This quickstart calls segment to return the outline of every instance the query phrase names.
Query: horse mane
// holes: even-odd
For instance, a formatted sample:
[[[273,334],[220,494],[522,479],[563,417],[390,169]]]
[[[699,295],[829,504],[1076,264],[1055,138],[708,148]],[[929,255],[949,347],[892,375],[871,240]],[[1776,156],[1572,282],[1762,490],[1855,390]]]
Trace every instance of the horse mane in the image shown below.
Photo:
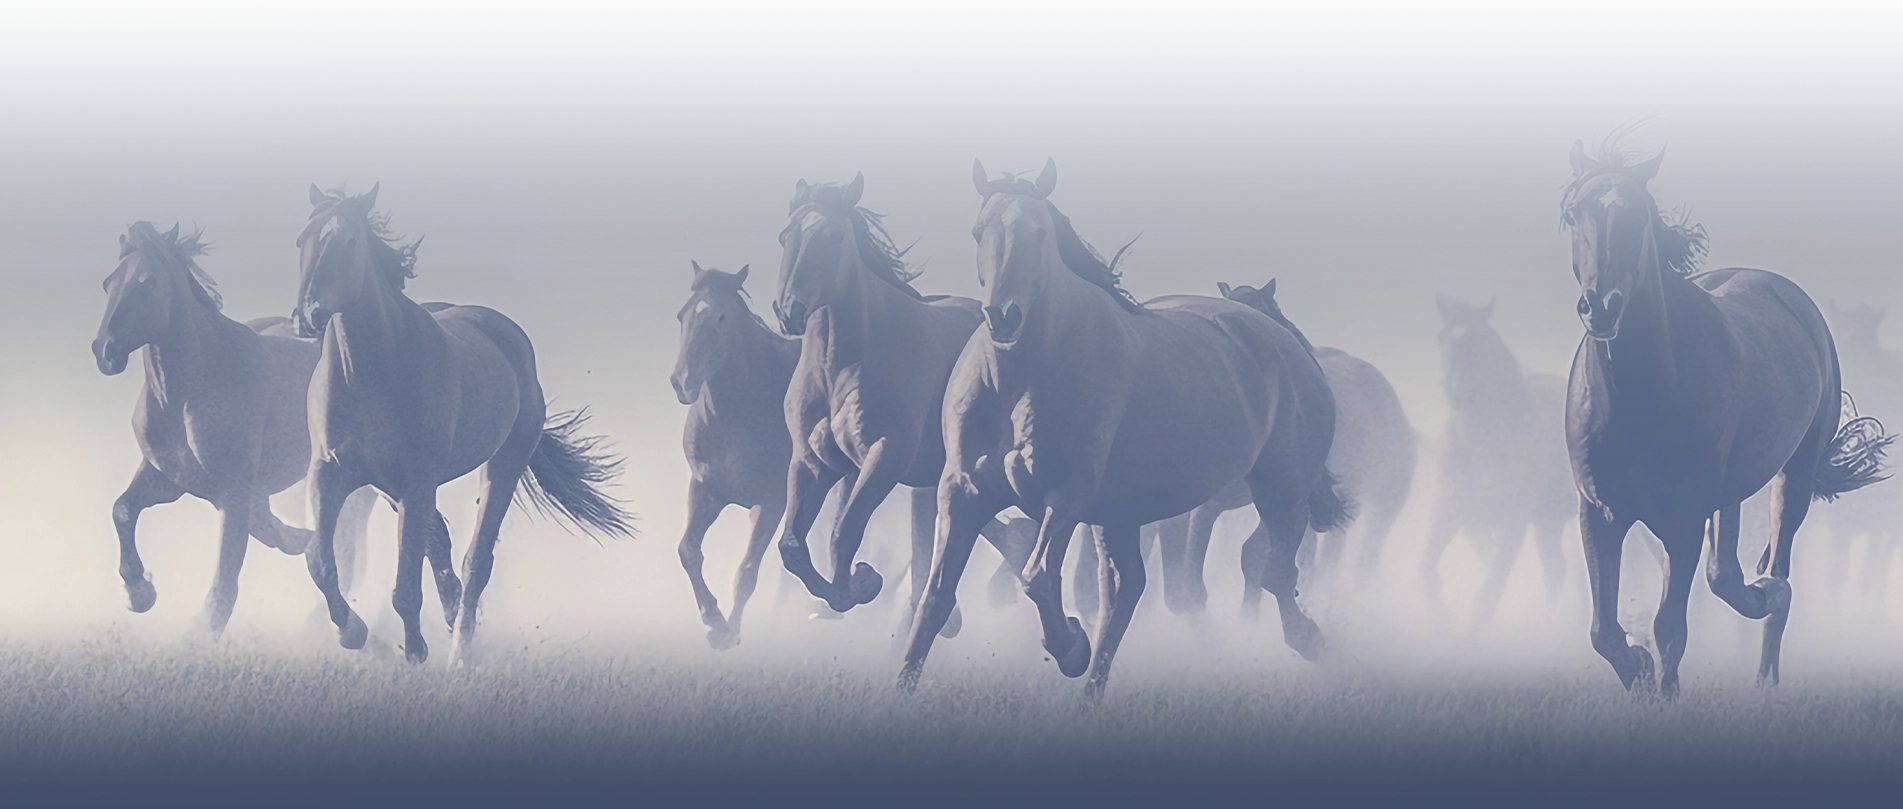
[[[185,268],[195,297],[214,311],[221,311],[223,301],[214,278],[197,264],[195,258],[209,254],[213,245],[202,238],[203,228],[197,228],[189,234],[179,235],[176,226],[171,233],[160,233],[150,221],[139,221],[128,227],[128,238],[121,254],[121,258],[148,246],[164,251]]]
[[[391,215],[386,212],[380,212],[361,204],[365,195],[350,196],[340,186],[324,192],[327,200],[314,206],[305,230],[298,239],[299,244],[321,232],[323,224],[347,212],[360,212],[366,231],[373,237],[368,244],[371,253],[376,257],[379,267],[399,290],[404,289],[406,280],[415,276],[416,251],[422,242],[421,238],[407,244],[401,243],[403,237],[394,234],[389,226]]]
[[[1668,215],[1659,212],[1656,200],[1651,200],[1648,188],[1646,192],[1654,210],[1653,226],[1655,245],[1660,262],[1681,276],[1696,275],[1708,253],[1708,234],[1702,225],[1691,221],[1689,208],[1682,207],[1671,210]],[[1574,179],[1567,187],[1562,200],[1562,210],[1570,210],[1577,193],[1589,179],[1603,173],[1629,174],[1629,170],[1657,156],[1643,155],[1622,143],[1643,121],[1639,119],[1611,131],[1593,151],[1592,158],[1605,169],[1601,172],[1592,172]]]
[[[844,216],[850,222],[862,261],[873,274],[912,298],[921,300],[925,297],[910,283],[922,274],[922,268],[909,265],[904,256],[911,248],[898,248],[882,224],[883,215],[862,207],[847,204],[843,187],[834,182],[811,186],[803,185],[790,206],[790,215],[796,217],[802,209],[814,208],[832,215]]]
[[[1057,246],[1061,260],[1073,273],[1108,293],[1125,310],[1134,313],[1143,313],[1148,311],[1134,296],[1120,285],[1121,273],[1118,268],[1136,239],[1124,244],[1108,262],[1077,233],[1070,220],[1051,202],[1043,200],[1056,227]]]
[[[761,329],[774,336],[780,335],[744,302],[751,298],[744,288],[741,276],[737,273],[726,272],[715,268],[705,268],[696,273],[690,288],[690,292],[705,292],[711,295],[733,295],[742,308]]]

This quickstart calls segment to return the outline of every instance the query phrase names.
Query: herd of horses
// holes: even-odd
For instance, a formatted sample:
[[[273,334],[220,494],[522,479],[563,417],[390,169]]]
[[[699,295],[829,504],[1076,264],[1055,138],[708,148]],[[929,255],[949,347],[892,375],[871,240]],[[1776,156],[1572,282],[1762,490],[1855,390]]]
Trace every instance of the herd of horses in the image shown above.
[[[859,552],[874,512],[899,485],[911,491],[910,603],[900,687],[915,687],[936,638],[958,634],[957,589],[980,536],[1004,557],[988,588],[996,601],[1026,595],[1038,611],[1047,658],[1100,695],[1147,579],[1146,558],[1155,554],[1169,611],[1192,615],[1208,608],[1204,573],[1218,516],[1251,507],[1259,523],[1234,560],[1245,582],[1244,610],[1274,595],[1286,645],[1313,660],[1325,636],[1302,606],[1298,569],[1365,582],[1412,487],[1420,441],[1386,376],[1359,357],[1312,343],[1275,302],[1276,282],[1139,301],[1120,285],[1122,249],[1106,260],[1050,200],[1058,177],[1051,161],[1034,177],[971,171],[982,204],[972,232],[983,300],[925,293],[877,215],[860,206],[865,182],[795,186],[769,326],[746,301],[748,273],[694,267],[672,387],[688,411],[683,443],[691,476],[680,556],[713,648],[735,645],[769,545],[828,614],[873,602],[886,583]],[[1443,384],[1450,406],[1421,576],[1436,597],[1441,554],[1462,534],[1490,560],[1476,609],[1489,617],[1529,536],[1556,591],[1567,568],[1559,541],[1568,520],[1578,519],[1593,607],[1590,640],[1628,688],[1674,693],[1686,634],[1686,598],[1702,557],[1713,593],[1765,627],[1759,681],[1774,684],[1789,605],[1791,544],[1811,505],[1880,481],[1890,437],[1843,394],[1837,347],[1819,309],[1793,281],[1749,268],[1699,272],[1704,230],[1664,216],[1646,188],[1660,164],[1575,146],[1563,204],[1584,331],[1569,379],[1527,372],[1489,323],[1492,307],[1441,299]],[[116,375],[143,346],[146,384],[132,421],[144,459],[114,508],[125,588],[135,613],[151,609],[157,594],[135,548],[140,511],[192,493],[221,512],[219,563],[202,621],[213,636],[228,622],[249,537],[305,560],[345,648],[362,648],[368,631],[342,594],[360,573],[362,530],[379,495],[400,513],[395,605],[411,662],[427,659],[419,618],[427,560],[458,657],[472,640],[502,518],[517,498],[597,535],[631,535],[631,515],[604,490],[622,463],[586,432],[586,412],[549,413],[528,334],[490,307],[414,302],[404,292],[417,247],[392,237],[372,190],[355,196],[312,188],[292,317],[233,322],[196,259],[205,249],[197,237],[136,222],[123,237],[94,351],[100,371]],[[1657,536],[1666,580],[1650,650],[1632,645],[1618,618],[1620,553],[1635,522]],[[1852,310],[1835,318],[1854,325],[1845,365],[1884,402],[1903,403],[1903,366],[1875,340],[1880,311]],[[737,504],[753,522],[725,613],[703,576],[703,539],[720,512]],[[480,517],[459,572],[436,498],[440,485],[480,469]],[[1740,502],[1764,488],[1770,494],[1770,540],[1750,582],[1738,559]],[[1884,562],[1895,552],[1886,498],[1865,497],[1837,534],[1869,533]],[[305,481],[316,528],[289,527],[272,513],[269,496]],[[829,497],[838,498],[824,562],[807,543]],[[1077,545],[1071,576],[1097,586],[1063,588],[1066,556]],[[1090,634],[1070,609],[1097,614]]]

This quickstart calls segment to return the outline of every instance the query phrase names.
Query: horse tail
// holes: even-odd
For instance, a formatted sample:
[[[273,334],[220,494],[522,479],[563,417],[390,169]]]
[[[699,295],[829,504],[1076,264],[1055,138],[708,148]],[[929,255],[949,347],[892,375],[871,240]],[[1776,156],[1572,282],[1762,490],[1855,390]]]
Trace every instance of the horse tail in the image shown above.
[[[1317,533],[1327,533],[1344,528],[1352,518],[1352,508],[1339,491],[1340,483],[1333,473],[1324,469],[1321,477],[1308,497],[1310,526]]]
[[[637,517],[624,509],[621,502],[602,491],[601,485],[619,474],[624,460],[602,449],[602,437],[581,435],[580,431],[590,417],[585,409],[550,414],[531,458],[521,491],[528,503],[545,516],[562,518],[591,534],[634,538],[638,534],[632,524]]]
[[[1884,480],[1889,477],[1884,467],[1885,456],[1896,435],[1885,433],[1882,423],[1873,416],[1858,416],[1854,402],[1847,391],[1842,394],[1843,422],[1820,461],[1814,480],[1813,499],[1829,502],[1844,494]]]

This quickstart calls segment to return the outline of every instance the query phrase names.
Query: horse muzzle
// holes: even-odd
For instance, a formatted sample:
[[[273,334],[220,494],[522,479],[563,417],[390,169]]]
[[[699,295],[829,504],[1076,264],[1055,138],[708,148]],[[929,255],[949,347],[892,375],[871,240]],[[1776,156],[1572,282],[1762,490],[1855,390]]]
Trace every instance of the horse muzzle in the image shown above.
[[[1620,290],[1614,289],[1601,296],[1591,291],[1582,294],[1576,305],[1576,310],[1589,336],[1595,340],[1608,341],[1617,336],[1625,304],[1625,296]]]
[[[670,380],[678,401],[682,405],[692,405],[696,403],[699,397],[701,386],[697,383],[688,384],[679,376],[672,376]]]
[[[1024,320],[1022,308],[1014,301],[1008,301],[1001,305],[989,305],[984,307],[983,312],[987,328],[993,341],[1000,344],[1007,345],[1014,343],[1021,335]]]
[[[102,338],[93,342],[92,348],[98,369],[105,375],[110,376],[116,375],[124,371],[128,364],[129,352],[120,350],[110,338]]]
[[[791,299],[784,306],[778,301],[773,302],[772,309],[779,323],[781,331],[788,336],[798,337],[804,335],[808,313],[807,305],[795,299]]]

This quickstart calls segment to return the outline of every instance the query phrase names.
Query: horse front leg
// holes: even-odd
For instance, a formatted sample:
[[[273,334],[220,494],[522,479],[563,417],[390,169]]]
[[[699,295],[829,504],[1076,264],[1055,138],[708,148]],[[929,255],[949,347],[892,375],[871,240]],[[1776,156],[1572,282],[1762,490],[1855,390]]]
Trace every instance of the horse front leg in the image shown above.
[[[1078,518],[1048,505],[1044,510],[1032,556],[1023,576],[1025,593],[1038,608],[1043,631],[1043,644],[1066,677],[1078,677],[1084,674],[1090,661],[1090,642],[1079,621],[1065,613],[1062,598],[1062,565],[1073,534],[1079,523]]]
[[[776,499],[773,503],[754,506],[750,511],[751,531],[743,558],[736,572],[733,586],[734,602],[727,620],[728,647],[738,644],[743,613],[757,586],[759,571],[764,556],[785,510],[785,504]]]
[[[1097,628],[1096,652],[1085,688],[1085,695],[1099,699],[1105,688],[1115,655],[1126,632],[1146,583],[1146,576],[1139,544],[1140,528],[1134,525],[1097,527],[1093,532],[1100,559],[1104,560],[1099,576],[1100,600],[1103,605]]]
[[[397,575],[391,603],[404,625],[405,638],[404,647],[406,659],[413,664],[421,664],[428,659],[428,647],[420,629],[420,611],[422,603],[422,572],[426,545],[437,530],[440,517],[437,506],[437,493],[435,487],[426,487],[399,502],[399,534]]]
[[[119,570],[129,599],[129,609],[136,614],[149,611],[156,602],[156,592],[136,547],[136,525],[143,510],[153,506],[177,501],[186,492],[149,463],[142,461],[131,482],[115,502],[112,513],[119,544],[120,556]]]
[[[1771,686],[1778,684],[1782,636],[1787,625],[1792,595],[1789,582],[1792,548],[1796,533],[1808,513],[1814,490],[1810,474],[1792,474],[1789,465],[1772,483],[1772,540],[1766,551],[1768,570],[1761,564],[1761,577],[1749,586],[1764,593],[1764,600],[1770,609],[1764,625],[1760,667],[1756,678],[1760,685]],[[1815,452],[1807,453],[1800,450],[1793,458],[1813,458],[1804,473],[1815,468]]]
[[[714,500],[704,483],[697,479],[689,481],[687,523],[677,548],[677,555],[681,565],[689,580],[702,622],[708,629],[707,640],[714,649],[730,648],[732,644],[726,618],[719,608],[717,599],[706,583],[703,572],[704,562],[703,542],[706,534],[717,519],[724,504]]]
[[[833,585],[824,597],[834,611],[843,613],[859,605],[870,603],[882,591],[883,579],[869,563],[855,561],[872,514],[898,484],[899,473],[903,465],[892,450],[888,439],[880,439],[865,453],[855,483],[845,501],[832,541]]]
[[[784,567],[799,579],[812,596],[825,600],[834,588],[832,583],[819,573],[814,564],[807,538],[823,507],[828,492],[845,476],[822,464],[815,457],[794,458],[788,472],[787,513],[779,548]]]
[[[947,482],[936,489],[935,543],[931,555],[931,567],[915,617],[899,680],[900,690],[910,692],[915,688],[932,645],[956,609],[956,591],[980,531],[1002,507],[987,502],[968,486]]]
[[[1607,515],[1600,507],[1581,498],[1581,532],[1592,599],[1593,616],[1590,633],[1593,648],[1611,665],[1628,691],[1637,687],[1649,690],[1654,686],[1653,659],[1647,650],[1629,644],[1626,633],[1617,616],[1621,563],[1624,540],[1633,523],[1632,519]]]
[[[993,517],[979,533],[1001,554],[1002,560],[988,583],[988,601],[995,607],[1008,605],[1015,602],[1022,587],[1021,575],[1027,564],[1036,541],[1037,525],[1035,521],[1027,518],[1004,520]]]
[[[221,520],[219,551],[213,583],[205,602],[203,615],[200,620],[201,627],[215,640],[222,635],[232,612],[238,592],[238,581],[250,537],[253,493],[247,491],[223,497],[218,504]]]
[[[249,519],[251,533],[261,544],[292,556],[301,555],[314,537],[314,532],[285,524],[272,510],[268,496],[255,492],[250,498]]]
[[[315,538],[303,554],[312,580],[324,597],[330,619],[339,631],[340,645],[347,649],[362,649],[367,640],[368,628],[351,609],[340,590],[334,545],[340,517],[346,500],[362,484],[350,478],[339,463],[321,459],[314,462],[307,478],[312,512],[316,518]]]
[[[1688,640],[1687,613],[1689,593],[1697,570],[1702,547],[1700,534],[1703,527],[1695,523],[1682,526],[1669,526],[1658,535],[1667,553],[1666,574],[1659,607],[1654,620],[1654,638],[1659,654],[1658,684],[1661,695],[1669,698],[1677,696],[1679,685],[1678,669]],[[1737,513],[1735,504],[1730,510],[1734,521]],[[1711,519],[1720,520],[1722,512]]]
[[[1309,660],[1316,660],[1325,642],[1320,627],[1299,607],[1298,588],[1299,569],[1296,558],[1308,529],[1308,511],[1298,505],[1281,504],[1264,496],[1257,499],[1258,513],[1269,534],[1269,546],[1261,573],[1261,586],[1276,597],[1286,645]]]
[[[911,557],[909,566],[911,575],[911,595],[899,635],[903,637],[916,621],[917,613],[934,566],[935,546],[934,536],[937,511],[937,491],[935,487],[917,487],[911,489]],[[961,613],[955,602],[948,617],[939,632],[947,639],[955,638],[963,627]]]

